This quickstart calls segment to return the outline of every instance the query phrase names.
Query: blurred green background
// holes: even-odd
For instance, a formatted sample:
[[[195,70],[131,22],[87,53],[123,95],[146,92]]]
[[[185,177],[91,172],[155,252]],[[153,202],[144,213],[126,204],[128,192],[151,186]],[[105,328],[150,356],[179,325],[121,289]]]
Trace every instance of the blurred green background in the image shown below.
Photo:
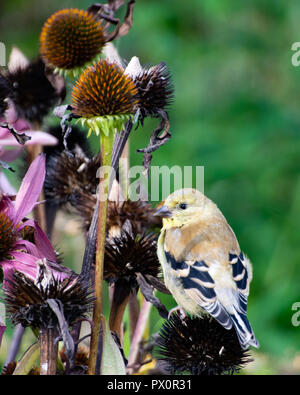
[[[134,13],[134,24],[128,35],[117,42],[121,57],[128,60],[134,55],[138,56],[142,64],[156,64],[165,60],[171,71],[175,88],[175,101],[170,112],[172,139],[154,155],[153,165],[205,166],[205,194],[218,204],[238,237],[241,247],[253,262],[254,275],[249,300],[249,318],[262,347],[253,353],[255,360],[244,372],[251,374],[300,373],[300,326],[296,327],[291,324],[293,302],[300,302],[300,122],[299,106],[300,96],[300,69],[292,65],[292,43],[300,41],[300,2],[296,0],[255,0],[248,2],[238,2],[234,0],[163,0],[137,0]],[[92,2],[84,0],[0,0],[0,40],[6,44],[8,55],[12,46],[16,45],[30,58],[37,56],[39,34],[42,24],[51,13],[65,7],[87,8]],[[60,218],[57,223],[58,230],[57,243],[67,261],[79,265],[83,250],[78,251],[78,235]],[[142,157],[134,151],[147,145],[154,122],[148,121],[144,129],[140,128],[131,135],[131,164],[141,164]],[[158,331],[162,322],[154,310],[151,316],[151,332]],[[4,337],[0,360],[3,364],[4,353],[11,334],[10,329]],[[171,307],[175,304],[169,296],[162,299]]]

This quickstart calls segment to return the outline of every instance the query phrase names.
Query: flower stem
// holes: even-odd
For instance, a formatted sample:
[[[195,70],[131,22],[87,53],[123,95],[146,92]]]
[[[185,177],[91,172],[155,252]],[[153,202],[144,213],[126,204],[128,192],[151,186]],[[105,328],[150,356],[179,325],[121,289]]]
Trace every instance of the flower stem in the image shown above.
[[[144,299],[138,320],[133,338],[131,344],[129,358],[128,357],[127,374],[130,375],[137,372],[140,366],[139,360],[140,354],[140,347],[147,325],[152,305],[152,304]]]
[[[57,332],[55,328],[46,329],[41,329],[40,332],[40,375],[55,375],[57,366],[58,348],[58,343],[54,343],[57,336]]]
[[[18,353],[25,329],[21,324],[18,324],[14,329],[13,336],[9,349],[5,362],[4,366],[5,366],[14,361],[15,361]]]
[[[100,143],[101,149],[101,164],[106,174],[105,180],[100,174],[99,207],[97,241],[95,275],[95,299],[93,315],[93,320],[94,326],[92,332],[90,350],[90,355],[88,373],[89,374],[94,376],[96,367],[99,338],[99,335],[101,327],[102,299],[103,268],[105,247],[106,233],[106,228],[107,206],[109,186],[110,171],[113,143],[114,142],[113,133],[111,133],[107,136],[101,133],[101,139]]]

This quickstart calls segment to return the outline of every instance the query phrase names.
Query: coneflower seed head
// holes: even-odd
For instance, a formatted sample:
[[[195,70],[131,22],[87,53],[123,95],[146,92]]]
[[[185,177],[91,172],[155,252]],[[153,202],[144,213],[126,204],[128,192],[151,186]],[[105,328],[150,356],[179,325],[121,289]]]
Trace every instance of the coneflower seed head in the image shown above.
[[[105,60],[101,60],[96,62],[91,66],[84,70],[79,79],[74,86],[72,94],[72,112],[77,116],[85,118],[131,114],[134,112],[134,107],[137,103],[137,89],[130,77],[126,75],[122,69],[117,64],[109,62]]]
[[[104,34],[101,22],[96,19],[94,15],[86,11],[71,8],[58,11],[48,18],[42,29],[40,37],[40,51],[43,58],[46,63],[60,69],[70,70],[79,67],[83,66],[88,62],[92,61],[101,50],[105,42]]]

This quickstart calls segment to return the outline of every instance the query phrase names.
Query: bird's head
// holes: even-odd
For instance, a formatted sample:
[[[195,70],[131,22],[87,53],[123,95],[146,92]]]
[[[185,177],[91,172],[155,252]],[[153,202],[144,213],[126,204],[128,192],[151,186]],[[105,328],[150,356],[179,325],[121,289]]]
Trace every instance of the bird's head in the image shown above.
[[[195,220],[199,219],[205,216],[208,212],[211,205],[216,206],[199,191],[191,188],[184,188],[176,191],[170,195],[168,197],[165,201],[164,205],[157,211],[158,215],[164,217],[163,224],[165,229],[173,227],[180,227],[189,222]]]

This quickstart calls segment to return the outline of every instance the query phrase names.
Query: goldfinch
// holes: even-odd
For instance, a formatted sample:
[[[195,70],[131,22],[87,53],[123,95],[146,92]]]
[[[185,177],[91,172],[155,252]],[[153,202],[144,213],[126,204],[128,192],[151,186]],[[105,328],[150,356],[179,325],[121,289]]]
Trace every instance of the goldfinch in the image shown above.
[[[218,321],[225,329],[235,328],[241,346],[244,350],[251,345],[259,348],[259,344],[254,334],[246,315],[247,311],[247,298],[249,294],[249,285],[252,278],[252,267],[250,261],[241,251],[235,235],[217,205],[197,190],[187,188],[176,191],[167,198],[164,204],[157,212],[164,217],[163,224],[158,242],[158,256],[162,266],[165,284],[180,307],[192,315],[201,316],[204,312],[208,313]]]

